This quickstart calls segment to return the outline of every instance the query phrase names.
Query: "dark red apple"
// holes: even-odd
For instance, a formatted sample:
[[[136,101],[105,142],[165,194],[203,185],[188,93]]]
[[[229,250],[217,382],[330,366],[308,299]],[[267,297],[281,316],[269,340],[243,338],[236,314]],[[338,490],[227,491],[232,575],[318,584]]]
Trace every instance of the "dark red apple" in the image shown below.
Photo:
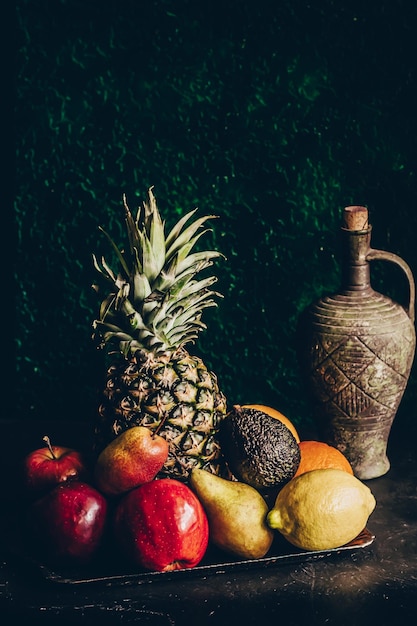
[[[119,495],[154,479],[163,466],[168,457],[169,445],[165,439],[144,426],[133,426],[122,433],[106,446],[97,458],[94,470],[95,484],[105,495]]]
[[[32,451],[25,457],[23,467],[24,480],[27,487],[30,492],[40,493],[49,489],[60,483],[75,479],[79,480],[85,478],[87,474],[87,465],[82,455],[79,451],[69,448],[61,446],[52,446],[48,437],[46,436],[42,439],[46,442],[46,446]]]
[[[59,484],[33,503],[30,509],[28,520],[29,528],[37,549],[49,560],[60,562],[87,562],[92,558],[99,548],[103,540],[106,524],[108,507],[106,498],[97,490],[89,484],[79,481],[68,481]]]
[[[114,530],[115,540],[130,560],[148,570],[168,571],[195,567],[202,559],[208,546],[209,529],[207,516],[199,500],[186,484],[171,478],[165,478],[154,480],[136,488],[124,495],[117,505],[114,520]]]

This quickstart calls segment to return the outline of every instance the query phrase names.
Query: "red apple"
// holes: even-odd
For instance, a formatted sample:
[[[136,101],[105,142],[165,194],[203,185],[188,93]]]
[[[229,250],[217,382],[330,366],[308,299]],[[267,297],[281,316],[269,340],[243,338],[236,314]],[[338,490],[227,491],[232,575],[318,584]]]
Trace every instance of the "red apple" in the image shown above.
[[[90,560],[100,547],[104,534],[107,517],[107,502],[104,496],[89,484],[79,481],[68,481],[58,485],[32,504],[28,521],[33,539],[37,542],[36,546],[47,559],[59,562],[86,562]]]
[[[208,519],[200,502],[196,496],[186,484],[171,478],[162,478],[142,485],[124,495],[117,505],[114,520],[114,529],[115,539],[125,554],[130,560],[148,570],[167,571],[194,567],[201,561],[207,549],[209,533]]]
[[[25,483],[30,492],[34,492],[39,493],[55,486],[69,480],[85,478],[87,472],[86,465],[83,457],[79,451],[69,448],[61,446],[52,446],[48,437],[46,435],[43,439],[46,443],[45,447],[34,450],[27,455],[24,460],[23,470]]]
[[[96,486],[106,495],[119,495],[154,479],[163,466],[168,456],[169,444],[164,438],[152,432],[149,428],[142,426],[135,426],[126,430],[113,440],[100,454],[97,459],[94,470]]]

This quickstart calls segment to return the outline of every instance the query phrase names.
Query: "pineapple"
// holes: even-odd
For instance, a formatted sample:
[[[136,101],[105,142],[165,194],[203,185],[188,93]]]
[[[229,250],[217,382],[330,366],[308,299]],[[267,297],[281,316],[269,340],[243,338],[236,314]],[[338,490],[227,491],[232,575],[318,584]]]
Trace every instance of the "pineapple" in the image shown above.
[[[216,277],[196,278],[199,273],[213,264],[213,259],[223,256],[217,251],[192,252],[197,241],[208,229],[200,230],[204,223],[215,216],[210,215],[191,221],[196,209],[183,216],[165,237],[165,223],[161,218],[153,192],[150,187],[147,201],[139,208],[135,220],[123,197],[129,246],[127,251],[120,249],[103,229],[115,252],[120,266],[116,275],[103,257],[100,264],[93,254],[93,262],[106,288],[97,320],[93,322],[93,337],[106,352],[107,366],[106,382],[95,428],[95,446],[97,453],[124,430],[136,425],[146,426],[169,442],[169,456],[159,477],[168,476],[186,482],[193,467],[203,468],[220,476],[225,472],[218,436],[220,424],[226,413],[226,398],[219,388],[216,375],[208,369],[200,358],[189,353],[184,346],[195,342],[200,331],[207,327],[201,320],[202,309],[218,305],[214,298],[221,295],[210,288],[216,281]],[[92,285],[97,292],[101,292],[100,285]]]

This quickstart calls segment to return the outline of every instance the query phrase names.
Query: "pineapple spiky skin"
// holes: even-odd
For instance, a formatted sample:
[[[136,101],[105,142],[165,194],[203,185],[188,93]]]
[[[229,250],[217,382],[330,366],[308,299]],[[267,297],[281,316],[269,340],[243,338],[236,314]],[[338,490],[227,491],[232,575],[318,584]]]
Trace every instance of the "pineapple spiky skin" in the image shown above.
[[[107,375],[95,429],[95,450],[97,454],[123,431],[133,426],[142,425],[164,437],[169,442],[169,456],[158,477],[170,477],[185,481],[194,467],[203,468],[218,475],[228,475],[218,438],[221,420],[226,416],[226,398],[219,388],[216,375],[208,369],[199,357],[191,355],[185,346],[194,342],[205,325],[201,320],[202,309],[217,305],[213,297],[221,295],[211,289],[216,277],[197,278],[200,272],[213,264],[213,259],[223,256],[217,251],[192,252],[195,242],[208,230],[198,231],[211,215],[191,221],[196,209],[183,216],[166,236],[153,191],[148,189],[148,199],[134,218],[124,199],[124,205],[129,246],[127,250],[120,250],[105,231],[119,262],[119,271],[114,273],[103,257],[100,264],[93,254],[94,264],[105,286],[98,319],[93,322],[94,338],[107,355]],[[98,293],[103,289],[98,285],[93,285]]]
[[[217,475],[224,475],[226,471],[217,435],[220,423],[226,413],[226,398],[219,388],[215,374],[209,371],[199,357],[191,355],[183,348],[175,352],[154,357],[152,353],[137,352],[130,360],[122,356],[108,368],[103,400],[99,408],[99,419],[96,431],[96,445],[101,449],[122,432],[133,426],[144,426],[164,437],[169,443],[169,456],[158,477],[173,477],[187,482],[189,473],[195,467],[205,469]]]

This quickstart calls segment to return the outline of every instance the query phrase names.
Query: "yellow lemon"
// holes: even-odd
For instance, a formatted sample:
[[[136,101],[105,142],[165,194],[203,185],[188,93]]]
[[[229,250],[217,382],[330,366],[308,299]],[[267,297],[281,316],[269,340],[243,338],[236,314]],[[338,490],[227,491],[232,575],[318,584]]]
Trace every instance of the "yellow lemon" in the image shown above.
[[[292,544],[304,550],[324,550],[340,547],[354,539],[365,527],[370,516],[376,505],[375,497],[366,485],[354,476],[340,469],[327,468],[309,471],[289,481],[279,492],[274,505],[267,515],[267,522],[270,527],[278,531]]]

